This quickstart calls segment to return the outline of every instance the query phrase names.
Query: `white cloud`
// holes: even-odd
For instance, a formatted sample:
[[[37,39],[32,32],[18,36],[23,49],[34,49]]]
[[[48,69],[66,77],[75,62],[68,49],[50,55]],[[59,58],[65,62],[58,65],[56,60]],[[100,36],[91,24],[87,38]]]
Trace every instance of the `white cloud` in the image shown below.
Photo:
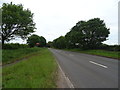
[[[34,14],[34,20],[36,24],[37,29],[35,34],[37,34],[41,36],[44,36],[47,40],[48,42],[49,40],[51,41],[56,38],[62,35],[65,35],[78,21],[83,20],[88,20],[92,18],[99,17],[103,20],[105,21],[107,27],[110,28],[110,33],[109,40],[104,43],[110,44],[114,42],[116,44],[118,40],[117,36],[118,34],[118,8],[118,1],[120,0],[12,0],[14,4],[15,3],[17,4],[21,3],[23,4],[25,8],[29,8]],[[6,2],[12,2],[9,0],[4,0],[5,3]],[[1,4],[3,1],[2,2],[0,2]]]

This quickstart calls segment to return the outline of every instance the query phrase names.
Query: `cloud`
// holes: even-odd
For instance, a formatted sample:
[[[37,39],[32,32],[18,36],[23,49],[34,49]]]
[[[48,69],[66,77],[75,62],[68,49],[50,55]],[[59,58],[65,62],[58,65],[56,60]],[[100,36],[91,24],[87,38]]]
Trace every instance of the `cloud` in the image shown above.
[[[43,36],[48,40],[46,41],[51,41],[58,37],[62,35],[65,35],[78,21],[83,20],[89,20],[89,19],[98,17],[105,21],[107,27],[110,28],[110,33],[109,40],[104,43],[111,44],[111,42],[114,42],[116,44],[118,40],[117,36],[118,34],[118,13],[118,1],[120,0],[35,0],[12,0],[14,4],[15,3],[17,4],[21,3],[23,4],[25,8],[29,8],[34,14],[34,20],[36,24],[36,27],[37,29],[35,34],[37,34],[41,36]],[[9,0],[4,0],[4,2],[12,2]]]

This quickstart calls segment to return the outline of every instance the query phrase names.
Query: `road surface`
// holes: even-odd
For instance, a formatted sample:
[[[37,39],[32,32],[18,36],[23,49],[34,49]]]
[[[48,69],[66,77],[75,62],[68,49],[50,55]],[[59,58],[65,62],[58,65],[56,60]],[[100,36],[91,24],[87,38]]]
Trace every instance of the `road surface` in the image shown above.
[[[53,53],[57,60],[60,66],[75,88],[118,88],[118,60],[97,56],[85,54],[74,52],[65,51],[61,50],[54,49],[50,49],[51,52]]]

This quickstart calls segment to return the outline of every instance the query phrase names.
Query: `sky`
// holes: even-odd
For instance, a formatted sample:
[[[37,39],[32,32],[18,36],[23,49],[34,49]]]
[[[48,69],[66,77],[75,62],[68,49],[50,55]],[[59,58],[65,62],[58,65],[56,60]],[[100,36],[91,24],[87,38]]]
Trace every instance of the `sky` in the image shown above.
[[[0,2],[0,6],[2,6],[2,3],[10,3],[11,1],[15,4],[23,4],[24,8],[27,9],[27,8],[31,10],[32,13],[34,13],[34,18],[33,16],[34,21],[36,24],[36,29],[34,34],[45,37],[47,41],[52,41],[60,36],[64,36],[67,32],[69,32],[72,27],[79,21],[84,20],[86,21],[93,18],[99,18],[105,22],[107,28],[110,28],[110,34],[107,41],[103,42],[110,45],[118,44],[118,4],[119,0],[1,0]],[[19,39],[15,39],[17,40],[10,41],[13,42],[25,43],[27,42]]]

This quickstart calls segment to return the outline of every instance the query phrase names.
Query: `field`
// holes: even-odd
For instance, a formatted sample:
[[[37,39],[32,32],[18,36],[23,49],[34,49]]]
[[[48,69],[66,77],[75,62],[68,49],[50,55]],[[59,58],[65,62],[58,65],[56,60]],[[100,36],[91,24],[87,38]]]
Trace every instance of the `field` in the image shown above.
[[[65,49],[65,50],[77,52],[89,54],[101,56],[107,57],[111,58],[120,59],[120,55],[119,57],[120,53],[120,52],[116,51],[112,51],[100,50],[87,50],[73,49]]]
[[[35,48],[36,49],[40,50],[35,53],[37,54],[32,56],[26,60],[23,60],[18,63],[8,66],[4,67],[3,70],[3,74],[2,72],[3,77],[1,78],[3,78],[3,82],[2,84],[3,88],[54,88],[56,87],[57,73],[57,65],[53,56],[51,52],[46,48],[39,48],[41,49]],[[23,55],[19,55],[22,56],[23,58]],[[15,59],[15,58],[14,56],[14,61]],[[20,58],[18,57],[16,57],[16,58]],[[20,52],[15,52],[18,53]],[[7,58],[6,60],[8,61]]]
[[[38,53],[36,52],[40,51],[40,48],[22,48],[22,49],[8,50],[2,50],[2,63],[5,64],[11,63],[17,60],[24,59],[22,58],[28,57],[32,55]]]

